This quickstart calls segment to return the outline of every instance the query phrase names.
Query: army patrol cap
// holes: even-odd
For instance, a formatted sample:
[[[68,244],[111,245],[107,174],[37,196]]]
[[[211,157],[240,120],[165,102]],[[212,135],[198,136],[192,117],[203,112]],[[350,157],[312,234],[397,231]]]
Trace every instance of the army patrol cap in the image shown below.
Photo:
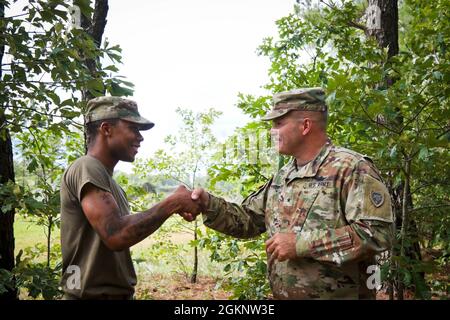
[[[310,111],[325,112],[327,111],[327,107],[325,103],[325,92],[323,88],[317,87],[312,88],[302,88],[278,93],[273,96],[273,109],[260,120],[267,121],[281,117],[294,110],[301,111]]]
[[[120,119],[139,124],[139,130],[146,130],[151,129],[154,125],[154,123],[144,118],[139,114],[136,102],[132,100],[114,96],[102,96],[90,100],[87,105],[86,120],[86,124],[91,122],[109,119]]]

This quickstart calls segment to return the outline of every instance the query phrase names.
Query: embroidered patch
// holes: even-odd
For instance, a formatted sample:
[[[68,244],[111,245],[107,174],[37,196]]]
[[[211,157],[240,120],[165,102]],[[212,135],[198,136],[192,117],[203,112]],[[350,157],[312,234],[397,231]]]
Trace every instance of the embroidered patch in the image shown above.
[[[375,207],[380,207],[384,202],[384,195],[382,193],[375,191],[371,191],[371,195],[370,198]]]

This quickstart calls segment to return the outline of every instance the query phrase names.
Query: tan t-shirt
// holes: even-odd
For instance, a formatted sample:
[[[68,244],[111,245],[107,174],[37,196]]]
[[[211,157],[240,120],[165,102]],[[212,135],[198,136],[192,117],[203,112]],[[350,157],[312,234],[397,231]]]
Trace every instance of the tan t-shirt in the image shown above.
[[[63,273],[61,283],[66,298],[83,299],[100,299],[105,296],[118,295],[130,296],[134,294],[134,287],[136,283],[136,276],[129,249],[118,252],[114,252],[107,248],[90,224],[82,210],[80,199],[82,188],[89,183],[112,194],[118,205],[122,216],[128,215],[130,211],[125,192],[121,188],[113,179],[111,174],[101,162],[93,157],[87,155],[79,158],[69,166],[62,177],[60,194],[61,198],[61,241],[63,264]]]

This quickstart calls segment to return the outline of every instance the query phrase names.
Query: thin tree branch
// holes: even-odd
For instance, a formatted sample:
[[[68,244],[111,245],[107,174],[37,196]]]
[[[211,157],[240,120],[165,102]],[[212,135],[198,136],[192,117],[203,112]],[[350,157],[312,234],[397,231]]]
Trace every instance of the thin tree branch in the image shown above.
[[[18,17],[24,16],[30,14],[28,13],[23,13],[21,14],[16,15],[5,17],[0,17],[0,20],[5,20],[12,19]]]
[[[348,20],[347,25],[361,30],[365,32],[367,32],[367,28],[363,25],[355,22],[353,21],[349,21]]]
[[[449,186],[450,184],[445,181],[432,181],[434,182],[427,183],[419,186],[410,193],[413,194],[424,188],[431,186],[437,186],[435,185],[445,186]]]
[[[450,204],[444,204],[440,205],[426,206],[416,208],[409,210],[410,214],[412,212],[420,211],[418,210],[433,209],[446,207],[450,207]]]
[[[360,101],[358,101],[358,103],[367,117],[371,122],[381,126],[388,130],[389,131],[394,133],[398,135],[402,132],[398,132],[395,130],[382,123],[380,123],[371,118],[371,117]]]
[[[417,119],[417,118],[428,105],[433,101],[434,97],[430,97],[424,104],[412,119],[409,119],[406,123],[401,129],[399,134],[401,134],[407,127],[410,124]]]
[[[365,32],[367,31],[367,28],[363,25],[353,21],[348,21],[347,24],[348,26],[356,28],[361,30]],[[333,10],[337,10],[338,9],[334,3],[330,4],[322,0],[320,0],[320,3],[322,3],[329,7],[329,8]]]
[[[78,125],[82,125],[74,121],[70,118],[60,115],[55,114],[47,113],[40,111],[36,110],[36,109],[19,106],[7,106],[6,108],[14,110],[15,109],[19,109],[32,111],[32,112],[47,116],[59,118],[67,120],[72,121]],[[55,109],[56,112],[59,109]]]
[[[444,132],[435,138],[438,139],[442,137],[442,136],[450,132],[450,128],[448,129]]]

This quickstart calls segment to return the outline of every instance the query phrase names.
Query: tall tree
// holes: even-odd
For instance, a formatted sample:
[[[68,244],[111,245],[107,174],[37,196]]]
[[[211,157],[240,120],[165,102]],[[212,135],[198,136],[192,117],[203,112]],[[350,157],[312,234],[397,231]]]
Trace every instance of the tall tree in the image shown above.
[[[108,4],[108,0],[96,0],[94,6],[93,12],[86,12],[81,14],[81,26],[85,31],[88,34],[94,39],[94,42],[97,47],[101,46],[103,34],[106,26],[107,20],[107,16],[109,8]],[[91,74],[92,78],[98,78],[98,58],[90,59],[86,59],[85,63]],[[90,100],[96,96],[86,88],[82,93],[84,101]],[[103,92],[105,90],[100,90]]]
[[[94,9],[93,13],[89,12],[81,13],[81,26],[94,40],[95,46],[100,47],[101,46],[103,34],[106,26],[107,20],[107,16],[109,8],[108,4],[108,0],[96,0],[94,5]],[[94,59],[86,59],[85,63],[91,75],[94,79],[98,78],[98,68],[97,64],[99,63],[98,59]],[[82,97],[85,102],[95,97],[94,93],[93,93],[86,88],[82,92]],[[86,133],[84,133],[84,145],[85,153],[87,153],[87,140]],[[104,89],[100,91],[104,93]]]
[[[398,44],[398,4],[396,0],[369,0],[366,11],[367,21],[366,35],[375,38],[381,48],[388,48],[388,57],[390,58],[398,54],[399,47]],[[395,188],[392,179],[388,179],[388,186],[393,197],[393,208],[395,213],[397,226],[401,220],[402,206],[403,183]],[[395,284],[393,279],[388,288],[390,300],[394,300],[394,292]],[[389,77],[385,77],[382,86],[387,88],[392,85],[394,80]],[[403,299],[403,289],[401,283],[397,283],[400,299]],[[402,118],[399,112],[398,122],[398,126],[401,126]],[[394,245],[391,254],[393,258],[396,254],[395,250],[396,246]],[[378,120],[381,121],[385,116],[379,115]],[[388,176],[393,176],[393,174],[388,174]],[[396,263],[392,261],[392,266]]]
[[[399,49],[398,36],[398,0],[368,0],[367,19],[367,34],[376,38],[379,45],[384,48],[388,48],[388,58],[398,54]]]
[[[5,207],[0,207],[0,269],[12,270],[14,266],[14,250],[15,246],[13,229],[15,209],[13,206]],[[10,133],[7,127],[7,125],[5,113],[6,109],[4,105],[5,101],[0,101],[0,128],[4,128],[0,132],[0,185],[5,186],[9,181],[14,182],[14,169],[12,145]],[[0,0],[0,34],[5,34],[5,2]],[[16,298],[17,290],[13,287],[2,293],[0,291],[0,300],[8,300]],[[5,43],[0,40],[0,64],[3,60],[5,48]],[[2,79],[3,73],[3,68],[0,68],[0,80]]]
[[[392,256],[400,255],[403,256],[407,255],[421,259],[420,247],[418,241],[411,241],[411,244],[407,244],[407,230],[417,231],[416,223],[409,218],[409,213],[413,208],[413,202],[411,194],[411,159],[406,155],[403,160],[403,167],[404,177],[399,185],[395,188],[393,179],[389,179],[388,182],[393,198],[394,211],[396,216],[397,227],[400,232],[400,243],[393,248]],[[398,31],[399,27],[398,0],[369,0],[366,12],[367,18],[367,25],[366,34],[375,38],[381,48],[386,48],[388,61],[399,53]],[[396,280],[397,296],[399,300],[404,300],[404,286],[402,281]],[[397,109],[396,126],[400,128],[404,125],[404,118],[400,109]],[[386,75],[384,80],[383,89],[387,89],[395,82],[394,78]],[[390,298],[394,300],[394,282],[389,289]],[[422,278],[421,282],[425,283],[424,273],[419,273],[415,276]],[[384,119],[384,115],[379,115],[378,120]],[[394,175],[392,172],[387,175],[392,178]],[[399,252],[395,251],[399,248]]]

